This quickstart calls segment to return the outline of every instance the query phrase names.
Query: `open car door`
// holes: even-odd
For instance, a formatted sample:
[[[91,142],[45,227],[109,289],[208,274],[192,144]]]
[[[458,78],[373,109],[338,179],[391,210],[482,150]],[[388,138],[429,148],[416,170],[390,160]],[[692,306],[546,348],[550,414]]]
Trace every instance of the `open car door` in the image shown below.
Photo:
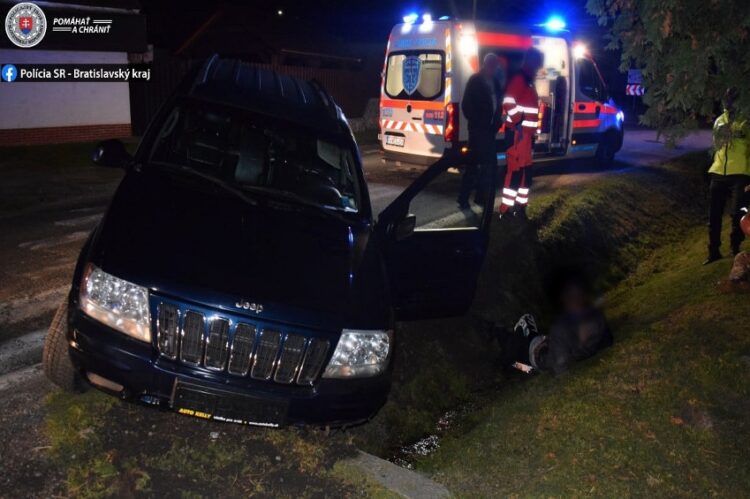
[[[487,198],[477,204],[472,192],[469,209],[461,209],[457,202],[463,175],[450,168],[456,163],[444,157],[430,167],[380,214],[378,221],[378,233],[382,240],[393,300],[398,320],[424,319],[465,314],[473,301],[479,274],[487,249],[496,178],[488,179]]]

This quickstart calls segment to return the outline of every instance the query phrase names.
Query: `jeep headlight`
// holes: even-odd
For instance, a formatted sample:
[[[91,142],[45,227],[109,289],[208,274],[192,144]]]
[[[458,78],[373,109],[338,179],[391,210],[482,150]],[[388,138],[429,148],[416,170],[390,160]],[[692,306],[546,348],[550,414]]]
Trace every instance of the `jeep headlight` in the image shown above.
[[[345,329],[342,333],[334,352],[323,375],[324,378],[338,378],[371,377],[382,373],[388,365],[393,338],[392,331],[384,330],[353,330]]]
[[[89,264],[84,274],[80,292],[81,309],[85,314],[110,327],[139,340],[146,342],[151,342],[150,321],[150,315],[147,289],[111,275],[93,265]]]

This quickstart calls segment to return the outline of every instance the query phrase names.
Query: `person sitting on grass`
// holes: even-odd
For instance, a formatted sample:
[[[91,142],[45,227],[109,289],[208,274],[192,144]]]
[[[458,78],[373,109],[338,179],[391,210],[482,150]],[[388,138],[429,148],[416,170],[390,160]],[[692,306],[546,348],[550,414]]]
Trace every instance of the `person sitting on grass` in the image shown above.
[[[599,308],[595,306],[583,281],[576,278],[569,278],[563,282],[558,297],[560,312],[547,334],[543,334],[538,330],[535,318],[530,314],[523,314],[512,331],[499,327],[494,327],[494,336],[499,340],[502,350],[502,367],[512,367],[527,373],[538,371],[549,371],[555,374],[560,374],[568,370],[573,363],[590,357],[613,344],[613,339],[604,315]]]

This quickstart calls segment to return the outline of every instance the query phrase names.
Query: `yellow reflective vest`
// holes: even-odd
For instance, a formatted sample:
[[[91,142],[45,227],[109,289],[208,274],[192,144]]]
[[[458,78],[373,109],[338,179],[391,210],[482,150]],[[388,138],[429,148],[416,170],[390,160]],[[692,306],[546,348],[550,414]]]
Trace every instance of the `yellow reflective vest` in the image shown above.
[[[750,175],[750,126],[746,120],[737,118],[731,122],[726,111],[716,119],[713,129],[713,136],[715,151],[713,163],[709,169],[709,173],[724,175]]]

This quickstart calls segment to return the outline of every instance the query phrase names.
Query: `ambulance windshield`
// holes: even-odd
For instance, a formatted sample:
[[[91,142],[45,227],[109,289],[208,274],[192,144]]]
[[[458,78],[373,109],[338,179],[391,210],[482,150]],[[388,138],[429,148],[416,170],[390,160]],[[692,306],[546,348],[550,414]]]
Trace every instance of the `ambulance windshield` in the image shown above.
[[[387,62],[385,85],[385,92],[389,97],[397,99],[424,100],[431,100],[441,95],[443,91],[444,71],[444,57],[442,52],[432,51],[409,51],[405,52],[390,53]]]

